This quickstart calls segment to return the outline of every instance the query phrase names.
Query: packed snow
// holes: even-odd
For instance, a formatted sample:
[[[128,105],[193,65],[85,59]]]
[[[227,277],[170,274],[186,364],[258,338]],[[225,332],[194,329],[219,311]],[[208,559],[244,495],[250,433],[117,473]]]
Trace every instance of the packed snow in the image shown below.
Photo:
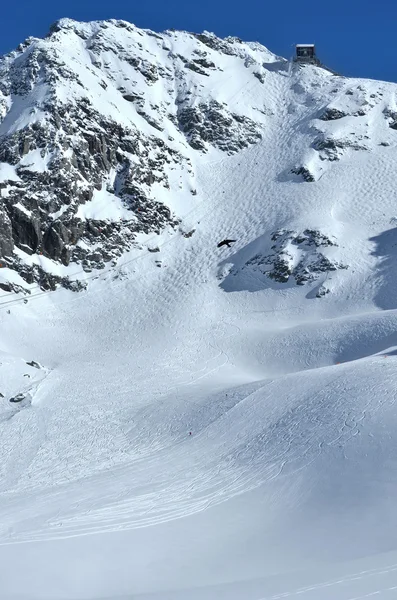
[[[320,67],[293,67],[256,44],[245,44],[246,51],[263,66],[265,84],[248,72],[240,53],[230,55],[209,49],[210,58],[223,68],[205,80],[203,93],[243,113],[263,111],[263,139],[233,155],[212,147],[207,154],[184,147],[192,162],[197,194],[184,205],[173,182],[182,229],[140,238],[141,247],[122,257],[117,265],[93,274],[85,291],[76,293],[63,289],[45,293],[33,287],[29,296],[0,292],[0,597],[5,600],[330,600],[391,599],[397,597],[397,435],[397,248],[396,209],[397,132],[390,127],[397,91],[394,84],[336,77]],[[196,40],[184,31],[153,35],[129,25],[119,40],[144,44],[148,53],[189,53]],[[58,34],[65,49],[64,61],[79,70],[86,49],[81,38],[101,26],[64,21]],[[300,285],[282,269],[272,278],[267,275],[270,254],[280,232],[292,232],[279,254],[294,270],[301,264],[307,278]],[[124,209],[103,187],[81,209],[83,217],[100,210],[103,218],[118,218]],[[92,97],[101,112],[110,109],[92,83]],[[237,240],[231,248],[216,246],[224,238]],[[109,51],[110,72],[119,57]],[[130,119],[132,113],[120,109],[120,118]],[[88,88],[92,76],[81,67]]]

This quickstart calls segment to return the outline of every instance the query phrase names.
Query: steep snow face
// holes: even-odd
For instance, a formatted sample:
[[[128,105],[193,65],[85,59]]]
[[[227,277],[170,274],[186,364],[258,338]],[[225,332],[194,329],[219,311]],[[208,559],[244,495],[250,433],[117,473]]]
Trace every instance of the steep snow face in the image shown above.
[[[319,67],[292,65],[256,44],[182,32],[152,33],[119,21],[82,24],[62,19],[45,40],[29,40],[1,62],[1,103],[0,334],[0,597],[9,600],[187,600],[275,600],[298,597],[303,600],[356,600],[373,597],[390,600],[397,590],[396,496],[397,210],[397,133],[396,84],[343,78]],[[216,246],[225,238],[236,240],[231,248]]]

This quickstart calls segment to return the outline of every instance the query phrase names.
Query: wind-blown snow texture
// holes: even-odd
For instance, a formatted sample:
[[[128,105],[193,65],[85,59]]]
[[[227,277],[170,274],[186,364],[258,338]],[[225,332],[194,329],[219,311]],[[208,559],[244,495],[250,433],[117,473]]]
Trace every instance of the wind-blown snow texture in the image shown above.
[[[160,35],[117,20],[84,24],[62,19],[45,40],[30,39],[0,61],[0,329],[0,597],[6,600],[280,600],[357,600],[370,597],[392,599],[397,593],[396,495],[397,491],[397,285],[396,250],[397,88],[395,84],[342,78],[318,67],[292,65],[255,43],[173,31]],[[216,246],[224,238],[237,239],[231,249]]]

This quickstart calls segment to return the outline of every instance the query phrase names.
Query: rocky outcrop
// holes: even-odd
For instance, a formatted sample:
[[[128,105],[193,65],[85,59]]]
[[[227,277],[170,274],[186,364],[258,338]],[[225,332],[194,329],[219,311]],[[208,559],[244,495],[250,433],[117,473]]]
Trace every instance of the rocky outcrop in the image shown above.
[[[369,149],[362,143],[357,142],[356,140],[347,138],[341,139],[334,138],[321,135],[313,142],[313,148],[319,152],[321,160],[327,160],[332,161],[339,160],[346,150],[351,149],[357,151]]]
[[[330,108],[330,107],[325,110],[325,111],[320,117],[321,120],[325,121],[338,120],[348,115],[344,112],[335,108]]]
[[[197,39],[205,45],[212,49],[224,54],[231,56],[238,56],[241,54],[241,50],[238,45],[242,43],[242,40],[238,38],[234,37],[229,37],[223,40],[219,38],[210,32],[204,32],[200,34],[194,34]]]
[[[213,100],[207,103],[202,103],[194,107],[181,106],[177,113],[180,129],[185,135],[192,148],[206,152],[210,144],[230,154],[235,153],[248,146],[256,143],[262,138],[260,126],[247,117],[230,113],[225,106]]]
[[[279,230],[273,233],[271,237],[272,244],[270,253],[258,253],[249,260],[239,269],[232,269],[229,276],[235,276],[242,272],[250,272],[254,277],[256,282],[261,277],[269,279],[280,284],[289,284],[293,283],[300,286],[318,279],[320,275],[347,268],[344,264],[325,256],[324,249],[338,246],[335,241],[318,230],[307,229],[300,233],[289,230]],[[321,286],[316,297],[321,297],[327,293],[327,288]]]
[[[5,211],[0,210],[0,260],[5,257],[12,257],[14,245],[13,240],[12,223],[10,218]]]
[[[256,256],[247,264],[262,267],[266,276],[280,283],[286,283],[293,279],[298,286],[314,280],[322,273],[327,273],[345,267],[341,264],[326,257],[319,249],[337,245],[336,242],[317,230],[306,229],[300,234],[287,230],[280,230],[272,234],[272,253],[264,257]]]
[[[291,169],[291,173],[302,177],[305,182],[312,182],[316,181],[314,176],[307,167],[301,166],[298,167],[293,167],[295,168]]]

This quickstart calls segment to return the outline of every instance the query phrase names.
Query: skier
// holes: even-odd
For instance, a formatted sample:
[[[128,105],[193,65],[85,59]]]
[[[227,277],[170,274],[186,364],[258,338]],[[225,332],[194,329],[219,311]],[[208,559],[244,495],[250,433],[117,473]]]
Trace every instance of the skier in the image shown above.
[[[231,248],[231,245],[229,244],[236,242],[236,240],[233,240],[227,239],[222,241],[216,246],[219,248],[225,245],[229,248]]]

